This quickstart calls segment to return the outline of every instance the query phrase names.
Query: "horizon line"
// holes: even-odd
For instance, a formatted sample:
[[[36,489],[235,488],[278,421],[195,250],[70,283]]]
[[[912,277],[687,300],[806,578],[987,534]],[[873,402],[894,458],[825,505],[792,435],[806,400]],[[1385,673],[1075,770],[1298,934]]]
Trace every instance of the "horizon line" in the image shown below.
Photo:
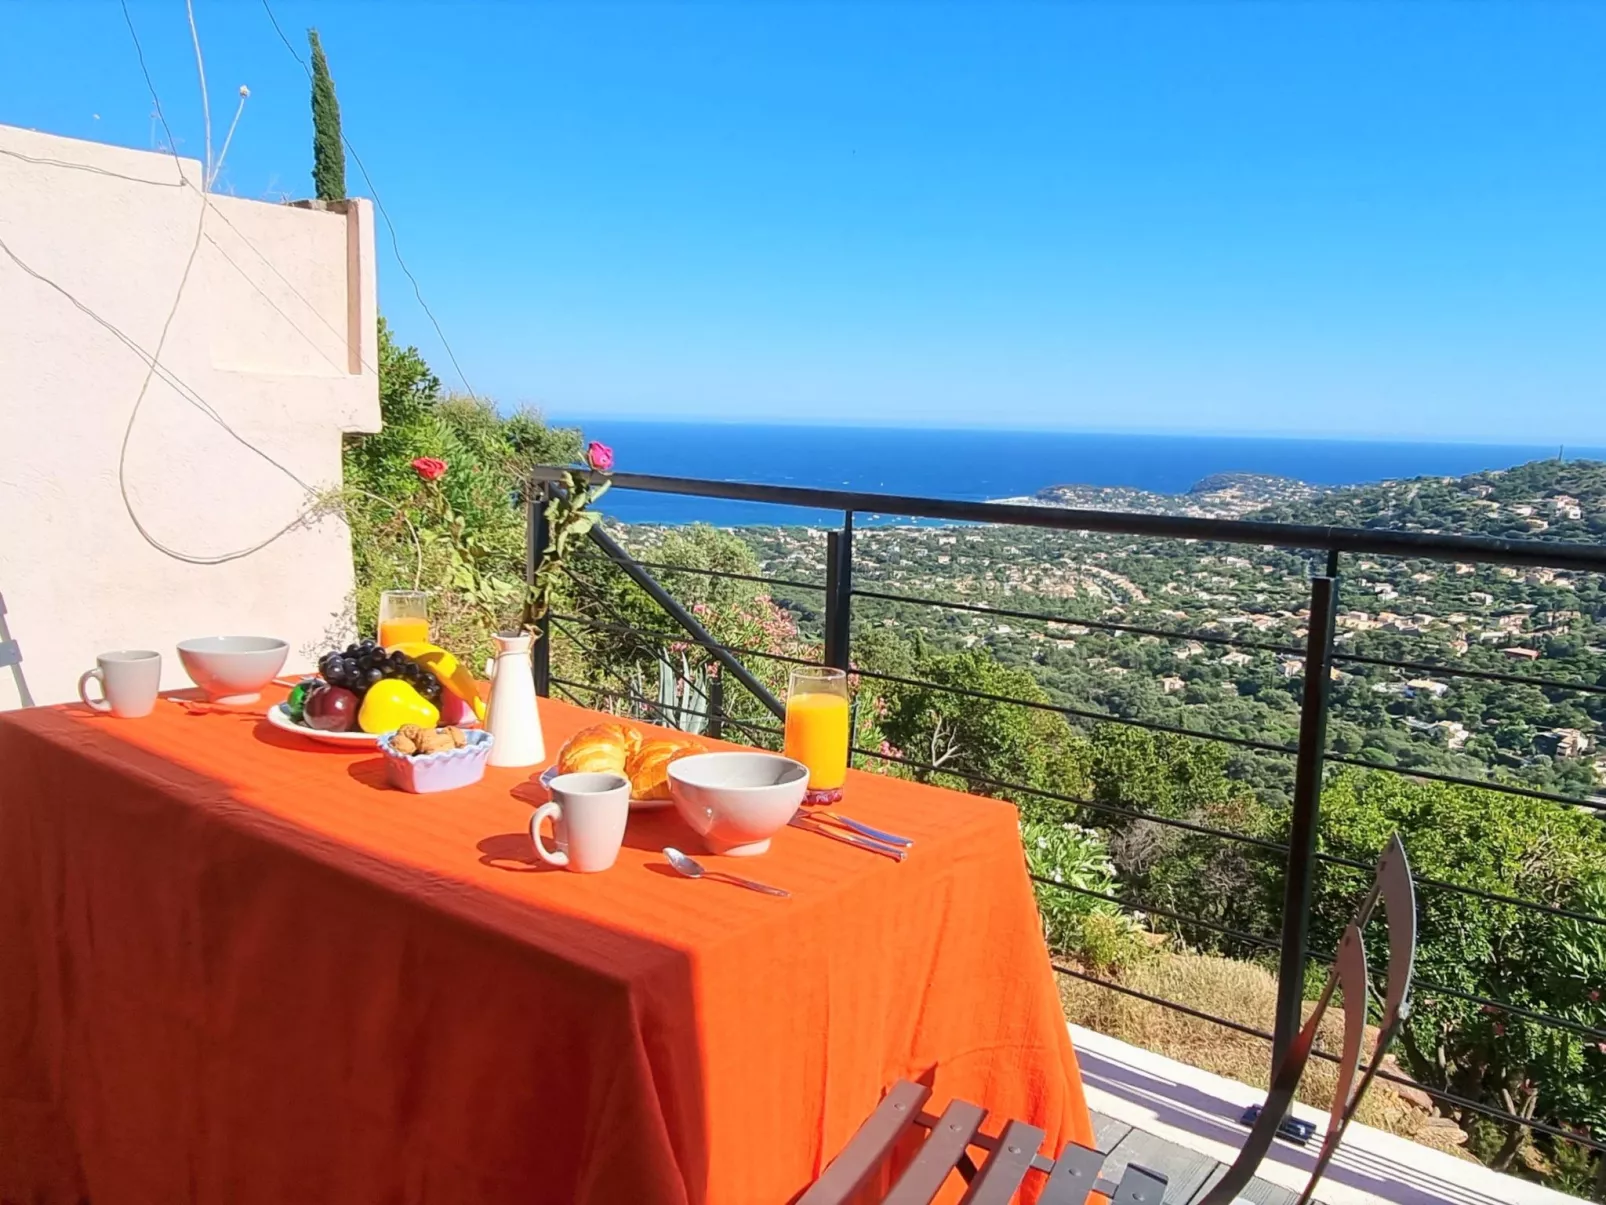
[[[1344,434],[1322,434],[1279,432],[1248,432],[1202,429],[1170,431],[1142,429],[1015,425],[1011,423],[985,424],[896,423],[884,420],[757,420],[733,417],[705,416],[664,418],[631,414],[560,415],[542,412],[542,420],[550,426],[584,427],[587,422],[599,422],[661,426],[722,426],[798,430],[844,429],[865,431],[973,433],[983,431],[1034,434],[1276,442],[1352,443],[1538,449],[1556,448],[1563,455],[1568,447],[1606,453],[1606,435],[1601,442],[1523,441],[1481,436],[1461,438]]]

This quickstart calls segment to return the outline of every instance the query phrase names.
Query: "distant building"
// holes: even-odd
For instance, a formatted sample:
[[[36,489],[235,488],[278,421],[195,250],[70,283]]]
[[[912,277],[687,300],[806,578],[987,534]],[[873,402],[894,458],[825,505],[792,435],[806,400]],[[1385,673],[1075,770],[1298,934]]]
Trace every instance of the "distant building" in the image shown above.
[[[1501,650],[1503,654],[1513,659],[1533,661],[1538,659],[1540,655],[1539,651],[1532,649],[1516,647],[1508,647]]]
[[[1185,689],[1186,683],[1180,677],[1174,676],[1167,676],[1161,679],[1161,685],[1164,693],[1168,694],[1180,692]]]
[[[1441,681],[1426,679],[1414,679],[1406,683],[1407,692],[1411,698],[1424,695],[1436,698],[1443,697],[1450,689],[1449,684]]]
[[[1576,758],[1587,752],[1593,743],[1590,737],[1580,730],[1571,728],[1559,728],[1537,734],[1534,739],[1534,746],[1539,751],[1560,758]]]

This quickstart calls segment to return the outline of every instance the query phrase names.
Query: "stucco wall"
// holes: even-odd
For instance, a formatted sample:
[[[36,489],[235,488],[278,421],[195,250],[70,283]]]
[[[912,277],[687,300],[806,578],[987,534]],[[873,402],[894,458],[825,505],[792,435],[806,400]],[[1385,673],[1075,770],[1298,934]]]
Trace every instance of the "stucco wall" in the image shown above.
[[[0,592],[35,702],[67,700],[98,650],[139,647],[163,652],[164,687],[187,685],[173,645],[186,636],[259,633],[288,639],[293,669],[341,623],[353,583],[349,534],[335,517],[312,518],[255,553],[218,564],[197,564],[264,542],[306,510],[313,492],[339,486],[341,432],[379,429],[372,207],[363,200],[329,212],[199,193],[200,165],[167,156],[0,127],[0,237],[14,255],[93,312],[94,318],[0,250]],[[95,317],[149,353],[155,350],[193,247],[195,254],[159,363],[215,414],[216,420],[160,375],[153,378],[129,430],[147,363]],[[0,670],[0,708],[19,702],[10,673]],[[119,485],[119,453],[126,435],[126,504]]]

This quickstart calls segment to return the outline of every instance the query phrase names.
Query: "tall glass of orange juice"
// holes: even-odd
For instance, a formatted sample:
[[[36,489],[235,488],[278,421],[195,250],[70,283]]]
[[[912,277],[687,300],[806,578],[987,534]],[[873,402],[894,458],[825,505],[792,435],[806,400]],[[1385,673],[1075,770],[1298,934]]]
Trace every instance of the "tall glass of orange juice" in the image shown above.
[[[784,749],[785,755],[803,763],[810,770],[809,789],[805,801],[812,803],[833,802],[840,799],[847,769],[850,740],[850,710],[845,672],[839,668],[808,666],[792,670],[786,707]]]
[[[382,592],[380,601],[377,638],[380,645],[386,648],[409,642],[428,642],[430,634],[429,630],[426,592],[395,590]]]

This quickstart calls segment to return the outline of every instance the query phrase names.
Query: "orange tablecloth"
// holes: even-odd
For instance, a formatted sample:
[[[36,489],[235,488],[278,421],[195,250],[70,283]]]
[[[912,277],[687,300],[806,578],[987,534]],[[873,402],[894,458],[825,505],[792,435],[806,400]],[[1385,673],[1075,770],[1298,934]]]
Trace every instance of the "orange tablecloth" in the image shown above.
[[[928,1080],[937,1106],[955,1094],[1045,1126],[1052,1137],[1090,1141],[1088,1117],[1008,805],[865,774],[850,777],[847,811],[918,840],[904,865],[790,828],[740,870],[791,890],[789,901],[670,874],[657,851],[670,842],[698,848],[673,811],[634,815],[618,865],[602,876],[551,871],[534,862],[525,827],[540,793],[527,771],[490,770],[480,786],[433,797],[386,790],[378,756],[309,745],[248,714],[192,714],[166,700],[149,720],[121,721],[66,708],[0,715],[0,1200],[99,1204],[385,1202],[784,1203],[811,1180],[898,1077]],[[561,703],[542,701],[549,752],[593,714]]]

